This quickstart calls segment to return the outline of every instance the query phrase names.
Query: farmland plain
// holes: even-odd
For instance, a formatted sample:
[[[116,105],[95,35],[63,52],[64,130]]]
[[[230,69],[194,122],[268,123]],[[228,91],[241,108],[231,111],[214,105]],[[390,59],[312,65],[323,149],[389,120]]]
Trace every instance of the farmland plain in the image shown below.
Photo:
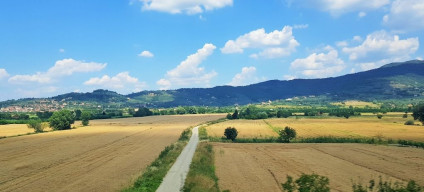
[[[219,188],[222,190],[228,190],[236,192],[241,191],[281,191],[281,183],[286,182],[286,176],[290,175],[296,178],[303,173],[309,174],[314,173],[329,177],[331,191],[351,191],[352,182],[357,183],[367,184],[370,179],[376,179],[380,176],[385,180],[391,180],[392,182],[414,180],[420,185],[424,185],[424,177],[419,177],[424,170],[424,150],[415,148],[411,148],[362,144],[284,144],[278,143],[268,144],[248,143],[250,144],[230,143],[213,143],[213,147],[215,152],[215,159],[216,173],[219,179]]]
[[[63,131],[59,131],[1,139],[0,144],[0,191],[114,191],[122,189],[130,185],[139,175],[159,154],[165,147],[177,141],[180,134],[185,128],[199,124],[203,122],[214,120],[224,117],[224,115],[216,114],[214,115],[156,116],[137,118],[101,120],[90,121],[90,126]]]
[[[410,126],[404,125],[405,120],[413,118],[402,118],[402,114],[393,114],[385,115],[382,119],[378,119],[375,115],[367,114],[357,117],[352,117],[348,119],[333,117],[324,117],[320,118],[314,117],[304,117],[296,118],[292,117],[288,118],[276,118],[261,120],[233,120],[211,125],[206,128],[210,137],[222,137],[226,127],[235,127],[239,133],[238,138],[255,138],[278,137],[277,131],[287,126],[294,128],[297,132],[298,137],[306,138],[323,136],[346,137],[379,137],[385,139],[400,139],[418,141],[424,141],[424,130],[423,126]]]

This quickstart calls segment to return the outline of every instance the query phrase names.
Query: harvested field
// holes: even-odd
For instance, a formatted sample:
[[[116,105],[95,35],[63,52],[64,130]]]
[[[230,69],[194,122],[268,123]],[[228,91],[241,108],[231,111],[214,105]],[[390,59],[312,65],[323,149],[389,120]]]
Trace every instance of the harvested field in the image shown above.
[[[0,137],[6,137],[23,134],[31,133],[35,132],[33,131],[35,130],[28,128],[26,124],[9,124],[7,125],[0,125]]]
[[[235,127],[238,131],[238,138],[252,138],[256,137],[259,138],[263,138],[271,136],[273,136],[277,137],[278,135],[275,131],[268,126],[263,120],[245,120],[237,119],[239,120],[234,120],[226,121],[216,124],[211,125],[207,127],[207,131],[209,136],[218,137],[224,136],[224,130],[228,127]]]
[[[327,176],[330,180],[330,186],[332,191],[351,191],[352,181],[367,184],[370,179],[378,179],[379,175],[384,179],[394,181],[407,181],[411,179],[415,180],[419,185],[424,185],[424,177],[421,176],[424,170],[424,150],[415,148],[398,147],[388,146],[377,146],[365,144],[247,144],[213,143],[215,154],[215,159],[216,173],[219,179],[219,186],[222,191],[228,189],[233,192],[242,191],[281,191],[281,183],[286,182],[286,176],[290,175],[297,179],[302,173],[310,174],[315,173],[320,175]]]
[[[183,116],[157,116],[138,118],[103,120],[96,120],[90,121],[91,126],[83,127],[76,129],[1,139],[0,144],[0,191],[116,191],[131,185],[147,165],[151,163],[167,145],[174,143],[178,138],[183,129],[204,122],[224,117],[224,115],[185,115]]]
[[[276,137],[279,135],[272,129],[282,129],[286,126],[289,126],[297,130],[298,137],[312,137],[325,136],[348,137],[382,137],[385,139],[402,139],[424,142],[424,126],[408,126],[403,124],[407,119],[401,117],[401,115],[397,116],[386,116],[381,119],[374,117],[367,116],[357,117],[347,119],[343,118],[328,117],[322,118],[301,118],[297,119],[292,117],[286,119],[282,118],[278,119],[277,118],[262,120],[234,120],[212,125],[207,127],[209,136],[222,137],[225,127],[232,126],[236,127],[239,132],[239,138],[266,137],[272,136]],[[273,128],[269,127],[266,123],[270,124]]]

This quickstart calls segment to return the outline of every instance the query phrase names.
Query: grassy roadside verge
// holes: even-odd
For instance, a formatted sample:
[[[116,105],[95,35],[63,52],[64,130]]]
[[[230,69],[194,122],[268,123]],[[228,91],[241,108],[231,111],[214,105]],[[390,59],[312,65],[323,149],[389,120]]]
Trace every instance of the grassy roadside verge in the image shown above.
[[[191,133],[191,127],[184,130],[181,134],[179,140],[175,143],[168,146],[161,152],[157,159],[150,164],[146,169],[142,175],[136,180],[132,186],[121,191],[126,192],[152,192],[156,191],[168,171],[172,166],[175,162],[178,156],[179,156],[191,137],[192,131]]]
[[[215,173],[214,157],[214,153],[213,148],[211,144],[207,142],[200,142],[197,148],[190,166],[190,170],[187,176],[183,190],[185,192],[197,191],[208,192],[219,192],[218,179]]]

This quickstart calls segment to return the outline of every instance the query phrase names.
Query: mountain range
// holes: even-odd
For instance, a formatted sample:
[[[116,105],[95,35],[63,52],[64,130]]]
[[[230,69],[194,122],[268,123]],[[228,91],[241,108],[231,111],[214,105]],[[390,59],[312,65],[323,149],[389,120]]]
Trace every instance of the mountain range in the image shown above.
[[[47,100],[82,102],[94,102],[102,104],[114,104],[118,103],[122,106],[174,107],[175,106],[228,106],[237,104],[239,105],[284,99],[299,96],[320,96],[324,95],[332,100],[337,101],[352,99],[370,101],[377,99],[401,99],[419,97],[424,96],[424,61],[417,60],[403,62],[391,63],[376,69],[335,77],[315,79],[272,80],[245,86],[219,86],[211,88],[186,88],[171,90],[144,91],[125,95],[119,94],[115,92],[106,90],[97,90],[87,93],[69,93],[49,98],[43,98]],[[34,99],[22,99],[16,100],[0,102],[1,107],[7,104],[15,104],[21,101],[36,100]]]

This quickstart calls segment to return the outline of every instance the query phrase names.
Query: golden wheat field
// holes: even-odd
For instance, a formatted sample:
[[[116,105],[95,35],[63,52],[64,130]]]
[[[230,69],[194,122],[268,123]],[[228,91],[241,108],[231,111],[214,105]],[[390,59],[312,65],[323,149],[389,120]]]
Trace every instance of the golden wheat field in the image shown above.
[[[375,179],[377,182],[380,175],[384,180],[404,182],[411,180],[415,180],[419,185],[424,185],[424,178],[422,174],[424,170],[424,150],[416,148],[405,148],[389,146],[361,144],[283,144],[279,143],[267,144],[249,143],[251,144],[229,143],[213,143],[215,154],[215,159],[216,173],[219,179],[218,185],[221,190],[229,190],[233,192],[256,191],[282,191],[281,184],[286,182],[286,176],[291,175],[296,179],[303,173],[310,174],[314,173],[325,176],[329,178],[331,191],[341,191],[339,192],[351,191],[352,182],[359,183],[366,185],[370,179]]]
[[[90,126],[74,129],[0,139],[0,191],[118,191],[130,185],[139,175],[159,154],[165,147],[177,141],[181,133],[184,129],[204,122],[219,119],[226,115],[213,115],[154,116],[149,117],[90,121]]]
[[[424,126],[415,125],[411,126],[403,125],[407,118],[402,118],[402,114],[390,114],[385,116],[381,119],[379,119],[374,115],[369,115],[357,117],[352,117],[348,119],[332,117],[316,118],[298,118],[291,117],[286,119],[284,118],[277,118],[262,120],[232,120],[208,126],[207,129],[209,136],[219,137],[223,136],[224,131],[226,127],[235,127],[239,133],[238,138],[261,138],[265,137],[278,136],[277,131],[287,126],[294,128],[297,132],[298,137],[336,136],[337,137],[378,137],[388,139],[401,139],[419,141],[424,141]]]

